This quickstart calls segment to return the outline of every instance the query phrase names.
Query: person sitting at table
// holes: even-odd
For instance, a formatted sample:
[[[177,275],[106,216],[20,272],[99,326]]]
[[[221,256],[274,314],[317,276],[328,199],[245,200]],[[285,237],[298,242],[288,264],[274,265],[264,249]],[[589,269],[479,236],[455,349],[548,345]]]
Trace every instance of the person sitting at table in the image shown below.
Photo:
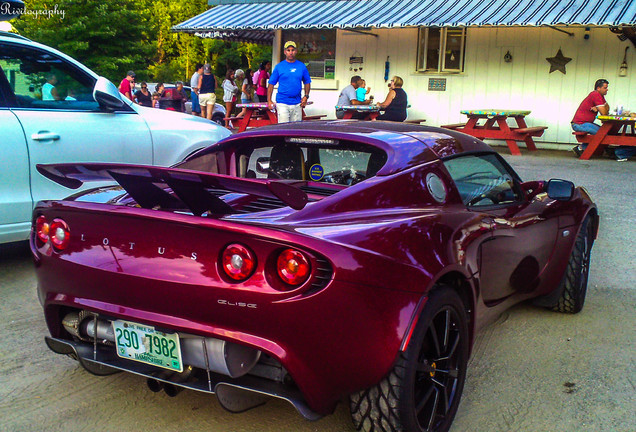
[[[365,102],[366,98],[366,97],[369,93],[371,88],[370,87],[366,87],[366,81],[363,79],[360,80],[360,85],[357,87],[356,92],[356,99],[361,102]],[[372,95],[369,99],[369,101],[373,99]]]
[[[609,81],[605,79],[598,79],[594,85],[594,90],[581,102],[570,124],[574,132],[584,132],[593,135],[597,133],[601,126],[593,122],[598,114],[605,115],[609,115],[609,104],[605,101],[605,96],[608,92]],[[618,146],[614,151],[614,155],[617,161],[623,162],[636,154],[636,148],[628,146]],[[572,150],[579,158],[587,147],[587,143],[583,143],[573,147]]]
[[[606,115],[609,113],[609,104],[605,101],[605,96],[608,92],[608,81],[604,79],[600,79],[595,82],[594,89],[579,105],[571,122],[572,129],[576,132],[584,132],[592,135],[597,133],[601,126],[593,122],[597,114]],[[572,150],[579,158],[588,144],[581,144],[574,147]]]
[[[385,101],[379,104],[379,105],[385,112],[377,117],[377,120],[384,120],[398,122],[403,122],[407,117],[407,106],[408,104],[407,95],[402,88],[403,84],[403,79],[395,75],[389,84],[390,89]]]
[[[363,80],[360,76],[356,75],[351,77],[350,84],[343,89],[340,94],[338,99],[337,106],[356,105],[369,105],[371,101],[367,100],[362,102],[357,99],[356,92]],[[339,119],[344,119],[345,109],[336,109],[336,117]],[[357,119],[361,119],[365,118],[366,114],[361,112],[355,112],[352,118]]]

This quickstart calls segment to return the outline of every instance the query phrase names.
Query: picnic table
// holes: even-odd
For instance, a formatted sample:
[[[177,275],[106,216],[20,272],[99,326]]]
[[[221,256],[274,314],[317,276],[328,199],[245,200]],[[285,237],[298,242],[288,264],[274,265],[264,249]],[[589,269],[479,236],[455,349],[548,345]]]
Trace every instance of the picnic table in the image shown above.
[[[592,155],[602,154],[605,148],[610,145],[636,146],[636,133],[635,129],[636,117],[611,115],[598,115],[597,118],[602,121],[602,125],[596,134],[589,134],[582,132],[573,132],[578,142],[588,144],[584,152],[581,154],[580,159],[585,160],[589,160]]]
[[[343,110],[345,111],[343,119],[352,119],[354,114],[357,112],[361,112],[365,114],[364,118],[361,120],[373,120],[378,117],[381,109],[379,105],[339,105],[335,106],[335,110]]]
[[[442,125],[443,128],[455,130],[471,135],[480,139],[493,139],[506,141],[512,155],[522,155],[516,142],[521,141],[525,142],[529,151],[537,151],[533,138],[542,136],[547,127],[543,126],[528,127],[525,121],[525,117],[532,111],[514,110],[462,110],[460,112],[468,117],[468,121],[465,123],[446,125]],[[516,127],[510,127],[506,121],[510,118],[516,122]]]
[[[251,102],[253,103],[237,104],[236,108],[245,108],[247,113],[242,117],[230,117],[227,119],[236,121],[238,125],[238,132],[243,132],[249,127],[256,127],[269,125],[278,123],[277,113],[269,109],[267,102]],[[302,117],[303,121],[310,120],[317,120],[327,115],[315,115],[307,116],[303,108],[302,113]],[[308,104],[312,103],[310,100]]]

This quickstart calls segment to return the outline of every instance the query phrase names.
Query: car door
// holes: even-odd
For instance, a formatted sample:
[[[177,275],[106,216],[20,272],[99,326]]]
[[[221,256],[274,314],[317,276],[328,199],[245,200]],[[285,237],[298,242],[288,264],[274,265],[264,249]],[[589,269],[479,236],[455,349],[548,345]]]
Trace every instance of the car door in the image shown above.
[[[146,122],[133,110],[125,112],[103,112],[93,97],[93,87],[97,79],[68,60],[41,48],[28,46],[22,43],[0,42],[0,64],[9,86],[9,94],[4,104],[16,118],[23,132],[23,136],[3,137],[3,144],[12,147],[23,145],[26,140],[30,170],[30,185],[33,202],[43,199],[58,199],[69,195],[71,191],[41,176],[34,168],[38,164],[73,162],[119,162],[151,164],[153,159],[151,135]],[[26,213],[22,207],[20,221],[30,221],[30,209]],[[4,121],[0,126],[4,135]]]
[[[0,151],[2,155],[0,159],[0,243],[21,240],[25,239],[24,232],[29,230],[30,224],[30,215],[32,208],[32,199],[30,191],[29,174],[29,161],[25,138],[20,123],[10,110],[0,107]],[[2,103],[2,98],[0,94],[0,103]]]
[[[480,246],[479,278],[482,296],[486,304],[496,303],[515,293],[530,293],[538,286],[542,272],[546,265],[556,243],[558,228],[558,218],[548,213],[547,198],[540,196],[528,201],[519,186],[520,180],[514,171],[497,155],[493,154],[469,155],[447,160],[445,164],[457,186],[463,201],[469,210],[483,214],[491,227],[491,235]]]

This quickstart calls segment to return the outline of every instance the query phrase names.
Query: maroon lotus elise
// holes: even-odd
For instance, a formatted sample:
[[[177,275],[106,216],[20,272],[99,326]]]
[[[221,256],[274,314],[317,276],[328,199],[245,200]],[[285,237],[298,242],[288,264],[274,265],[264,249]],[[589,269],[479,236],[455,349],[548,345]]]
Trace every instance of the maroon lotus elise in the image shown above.
[[[174,395],[183,388],[216,394],[222,406],[237,413],[265,402],[267,395],[287,400],[310,420],[332,412],[338,401],[348,397],[355,428],[366,431],[448,431],[458,408],[475,331],[485,320],[517,302],[532,298],[537,305],[575,314],[584,306],[591,250],[599,224],[598,210],[584,189],[564,180],[524,182],[496,152],[479,140],[454,131],[399,123],[343,121],[322,121],[264,127],[224,139],[171,168],[108,164],[72,164],[37,166],[41,174],[72,189],[95,180],[100,186],[59,201],[41,201],[34,210],[31,243],[38,280],[38,292],[50,334],[45,341],[53,351],[75,358],[89,372],[104,375],[123,370],[147,377],[149,389]]]

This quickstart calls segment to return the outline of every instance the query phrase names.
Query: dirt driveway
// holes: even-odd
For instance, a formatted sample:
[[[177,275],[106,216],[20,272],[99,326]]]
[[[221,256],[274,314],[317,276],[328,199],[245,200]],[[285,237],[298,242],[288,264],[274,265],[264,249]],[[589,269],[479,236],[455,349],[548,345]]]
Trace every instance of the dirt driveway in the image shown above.
[[[561,177],[586,186],[599,205],[602,220],[600,237],[594,248],[588,296],[584,310],[578,315],[562,315],[523,304],[508,311],[478,335],[461,406],[452,431],[502,432],[507,431],[549,432],[609,431],[636,432],[636,269],[634,257],[636,248],[636,200],[634,196],[634,162],[618,164],[609,160],[578,161],[561,152],[541,152],[537,155],[507,158],[524,179]],[[83,371],[74,360],[51,353],[42,340],[47,332],[35,291],[35,280],[29,255],[24,247],[0,248],[0,420],[0,431],[207,431],[353,431],[345,404],[340,404],[335,414],[315,422],[306,422],[286,403],[276,400],[243,414],[233,415],[223,410],[212,396],[185,390],[175,398],[149,392],[143,378],[124,373],[100,378]]]

